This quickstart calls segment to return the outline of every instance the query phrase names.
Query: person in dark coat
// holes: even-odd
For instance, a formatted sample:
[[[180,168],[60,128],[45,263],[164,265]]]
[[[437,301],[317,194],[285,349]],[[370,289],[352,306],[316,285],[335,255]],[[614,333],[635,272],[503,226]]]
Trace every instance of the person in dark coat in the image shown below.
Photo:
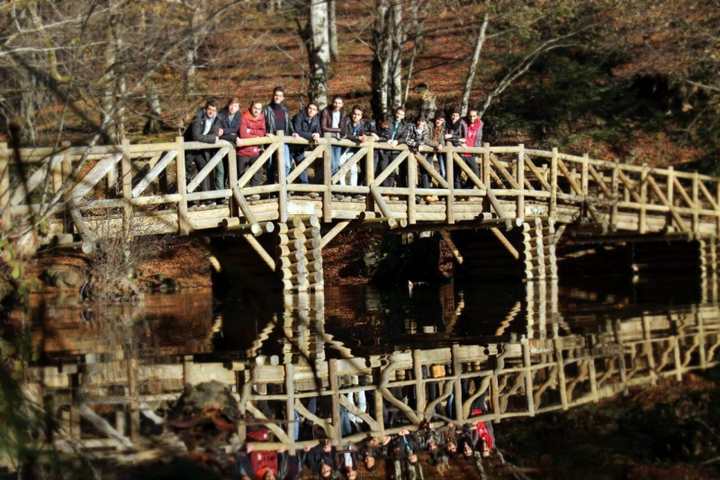
[[[335,447],[331,443],[329,439],[322,439],[318,444],[309,451],[306,457],[306,462],[309,468],[317,475],[321,475],[324,469],[323,465],[328,466],[332,472],[337,472],[337,452]]]
[[[293,133],[293,137],[300,137],[312,142],[316,142],[320,139],[321,131],[320,121],[318,113],[318,106],[314,103],[309,103],[306,108],[298,112],[292,119]],[[299,145],[294,145],[291,149],[294,165],[296,166],[303,161],[306,151],[306,147]],[[301,183],[305,184],[309,183],[307,169],[300,174],[299,179]]]
[[[366,131],[366,124],[363,120],[363,111],[358,105],[352,108],[350,118],[346,119],[341,129],[341,138],[352,141],[356,143],[364,143],[369,135],[378,136]],[[350,170],[350,186],[358,186],[358,163],[355,163]],[[338,169],[355,153],[355,149],[343,149]],[[340,180],[342,185],[346,184],[345,177]]]
[[[395,109],[393,116],[389,119],[386,137],[387,142],[392,145],[404,144],[408,136],[410,125],[405,120],[406,111],[402,106]],[[399,175],[394,177],[394,183],[398,186],[402,187],[407,186],[407,170],[406,163],[402,163],[399,169]],[[385,163],[389,165],[399,153],[395,151],[385,151],[381,154],[386,156]]]
[[[276,135],[281,131],[286,135],[292,135],[292,128],[291,119],[287,108],[284,104],[285,94],[283,87],[276,86],[273,90],[273,96],[272,101],[267,104],[262,112],[264,116],[266,124],[266,133],[270,135]],[[276,160],[275,154],[268,164],[268,178],[270,183],[276,182],[278,176]],[[289,145],[285,144],[283,153],[285,161],[285,171],[286,177],[290,170],[291,162]]]
[[[213,99],[208,99],[204,107],[198,111],[194,119],[184,133],[184,137],[185,141],[193,141],[214,144],[225,133],[217,116],[217,102]],[[186,177],[188,182],[207,164],[213,153],[213,149],[205,149],[201,150],[188,150],[186,153]],[[210,174],[199,185],[198,191],[209,191],[211,187],[210,182]]]
[[[240,99],[234,96],[223,109],[218,114],[218,120],[223,131],[219,139],[227,141],[234,145],[238,136],[237,134],[241,116],[240,111]],[[226,188],[227,180],[226,174],[227,158],[224,161],[219,163],[214,171],[214,186],[216,190],[220,190]]]

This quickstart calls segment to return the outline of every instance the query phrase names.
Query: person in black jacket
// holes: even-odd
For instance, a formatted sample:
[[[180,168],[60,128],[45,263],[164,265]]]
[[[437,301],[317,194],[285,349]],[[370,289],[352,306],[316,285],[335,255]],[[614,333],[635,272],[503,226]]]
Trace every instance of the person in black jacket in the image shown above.
[[[238,135],[241,114],[240,113],[240,99],[234,96],[228,103],[226,107],[218,113],[217,117],[223,132],[219,139],[225,140],[235,145]],[[227,159],[224,160],[218,164],[214,172],[214,185],[216,190],[220,190],[226,188],[227,179],[225,172],[225,168],[227,164]]]
[[[358,106],[354,106],[351,111],[351,115],[344,123],[341,127],[341,138],[358,143],[365,142],[368,136],[378,137],[374,133],[366,131],[366,124],[363,120],[363,110]],[[350,178],[349,185],[354,186],[358,186],[358,161],[350,168]],[[339,163],[339,169],[354,155],[355,149],[346,148],[341,155]],[[346,179],[341,177],[340,184],[346,185]]]
[[[208,99],[204,108],[200,109],[190,125],[185,131],[184,138],[187,141],[193,141],[214,144],[225,133],[217,116],[217,102],[213,99]],[[188,182],[206,165],[212,156],[213,150],[209,149],[201,150],[189,150],[186,154],[186,174]],[[210,183],[210,175],[207,175],[200,184],[197,191],[209,191],[211,186]],[[191,171],[193,166],[196,170],[196,172]]]
[[[317,142],[320,138],[321,128],[317,105],[314,103],[309,103],[306,108],[295,115],[292,120],[293,136],[303,138],[311,142]],[[302,162],[305,156],[306,148],[299,145],[294,145],[291,150],[293,161],[295,166]],[[301,183],[308,184],[308,177],[307,170],[304,170],[299,177]]]
[[[276,135],[281,131],[286,135],[292,135],[292,125],[288,110],[284,103],[285,93],[282,87],[277,86],[273,90],[273,98],[263,109],[266,125],[266,131],[268,135]],[[277,171],[276,156],[273,156],[270,162],[268,162],[268,178],[270,183],[277,181],[278,173]],[[284,147],[285,171],[286,176],[290,172],[291,162],[289,146],[285,143]]]

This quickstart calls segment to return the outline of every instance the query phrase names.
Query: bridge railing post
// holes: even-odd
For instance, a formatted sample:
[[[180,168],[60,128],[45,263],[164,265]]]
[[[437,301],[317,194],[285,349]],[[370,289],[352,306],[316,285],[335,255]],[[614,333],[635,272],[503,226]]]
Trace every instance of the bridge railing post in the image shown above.
[[[446,201],[446,219],[448,224],[455,224],[454,209],[454,205],[455,201],[454,196],[454,187],[455,183],[454,178],[455,177],[454,170],[454,149],[452,145],[448,145],[443,148],[445,148],[446,176],[448,187],[448,193]]]
[[[286,145],[284,139],[284,131],[280,130],[277,133],[277,138],[276,142],[280,142],[276,152],[277,158],[278,200],[278,208],[279,222],[284,223],[287,221],[288,215],[288,210],[287,206],[288,194],[286,176],[286,164],[289,164],[290,160],[286,154]]]
[[[332,136],[330,133],[325,133],[325,142],[323,156],[323,181],[324,185],[323,196],[323,221],[327,223],[332,222],[332,144],[331,146]]]
[[[521,221],[524,220],[525,208],[524,194],[525,188],[525,178],[524,167],[525,151],[524,144],[519,144],[517,164],[517,176],[516,180],[519,188],[518,190],[517,205],[516,218]]]
[[[407,212],[407,218],[408,224],[416,224],[416,198],[417,176],[417,160],[413,152],[409,152],[407,159],[408,185]]]
[[[181,135],[176,138],[176,144],[175,148],[177,152],[176,159],[176,176],[177,192],[180,196],[177,209],[178,219],[178,230],[180,234],[185,235],[190,232],[190,225],[188,217],[187,185],[186,174],[186,165],[184,139]]]
[[[132,228],[131,223],[133,214],[132,197],[132,165],[129,150],[130,141],[126,138],[122,140],[121,148],[122,154],[121,166],[122,178],[122,192],[124,201],[123,206],[123,229],[126,240],[130,238]]]
[[[581,185],[583,194],[585,197],[589,197],[589,155],[586,153],[584,153],[583,156],[581,174]]]
[[[670,207],[674,207],[674,167],[669,165],[668,170],[666,185],[668,203]],[[667,221],[669,230],[674,230],[674,224],[673,226],[672,216],[670,212],[668,212]]]
[[[229,200],[230,216],[238,216],[239,207],[232,192],[236,187],[238,178],[237,165],[237,158],[235,144],[229,150],[227,155],[228,169],[228,182],[231,192]]]
[[[692,180],[692,189],[693,211],[692,215],[693,223],[693,233],[698,234],[699,232],[699,213],[702,208],[699,198],[699,175],[697,171],[694,170]]]
[[[2,229],[6,231],[11,228],[11,221],[10,200],[11,196],[10,187],[10,164],[11,166],[10,153],[7,143],[3,142],[0,145],[0,206],[2,221]]]
[[[366,186],[370,187],[374,181],[375,177],[375,170],[374,172],[375,162],[374,160],[375,156],[375,139],[371,136],[366,141],[368,145],[365,166]],[[374,202],[370,193],[368,192],[366,199],[366,210],[370,211],[374,211]]]
[[[557,204],[558,182],[558,150],[555,146],[552,151],[550,170],[550,183],[551,189],[550,194],[549,217],[554,220],[557,215]]]

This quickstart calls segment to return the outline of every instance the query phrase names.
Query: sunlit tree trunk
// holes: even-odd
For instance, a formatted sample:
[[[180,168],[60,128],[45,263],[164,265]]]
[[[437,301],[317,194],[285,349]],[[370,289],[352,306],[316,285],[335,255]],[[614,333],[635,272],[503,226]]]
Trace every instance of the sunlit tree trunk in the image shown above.
[[[328,68],[330,61],[330,47],[328,25],[328,0],[308,0],[310,21],[310,39],[308,51],[310,66],[310,74],[309,97],[316,102],[321,109],[328,104]]]
[[[336,21],[336,0],[328,0],[328,29],[329,41],[330,57],[333,61],[337,61],[338,57],[338,39]]]
[[[390,87],[390,97],[392,101],[392,107],[395,108],[402,105],[402,52],[404,40],[402,18],[402,2],[398,1],[393,1],[391,9],[391,25],[392,31],[390,69],[391,84]]]
[[[372,88],[372,108],[375,118],[379,118],[387,113],[388,101],[389,70],[390,60],[390,46],[388,20],[389,8],[390,0],[377,0],[376,9],[376,15],[374,23],[372,35],[373,43],[373,56],[371,76]]]
[[[461,107],[461,113],[464,117],[468,112],[470,97],[474,80],[479,62],[480,57],[486,38],[486,33],[489,21],[489,17],[488,13],[485,13],[481,27],[476,38],[473,54],[466,78],[463,93]]]

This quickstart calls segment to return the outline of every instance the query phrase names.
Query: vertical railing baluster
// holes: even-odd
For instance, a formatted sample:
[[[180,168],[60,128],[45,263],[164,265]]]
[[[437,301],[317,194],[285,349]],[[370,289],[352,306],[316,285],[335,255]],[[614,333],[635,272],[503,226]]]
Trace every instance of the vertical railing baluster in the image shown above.
[[[123,139],[121,146],[122,155],[121,164],[122,181],[123,209],[123,227],[125,239],[130,239],[132,227],[131,225],[133,213],[132,198],[132,166],[130,152],[128,151],[129,143],[129,139]]]
[[[558,150],[555,146],[552,150],[550,180],[551,189],[550,194],[550,198],[549,215],[551,220],[555,222],[557,215],[557,204],[558,182]]]
[[[330,143],[332,141],[332,137],[330,133],[326,133],[324,141],[323,166],[323,181],[324,185],[323,196],[323,220],[326,224],[332,222],[332,147]]]
[[[237,167],[237,157],[235,145],[231,145],[229,149],[227,158],[228,160],[228,183],[231,191],[228,203],[229,209],[229,217],[238,216],[239,207],[232,193],[237,187],[238,174]]]
[[[375,138],[371,136],[366,139],[367,147],[367,152],[365,166],[365,175],[366,185],[368,188],[368,193],[366,196],[366,211],[374,211],[374,201],[369,191],[370,186],[373,184],[375,177]]]
[[[276,140],[279,144],[276,154],[277,161],[278,195],[278,212],[279,222],[283,223],[287,222],[288,216],[288,194],[286,176],[286,162],[290,161],[286,156],[285,152],[284,131],[278,131]]]
[[[525,188],[524,160],[525,154],[525,149],[523,144],[519,144],[518,148],[517,169],[516,168],[517,173],[516,180],[519,188],[518,192],[517,201],[516,218],[521,221],[524,221],[525,211],[525,198],[524,194]]]
[[[445,149],[446,177],[448,188],[448,194],[446,200],[446,220],[448,224],[455,224],[454,206],[455,202],[454,193],[454,150],[451,145],[447,145],[443,148]]]
[[[698,235],[699,231],[699,221],[701,206],[699,198],[699,175],[697,171],[693,172],[692,185],[692,197],[693,205],[692,209],[693,221],[693,232]]]
[[[181,135],[176,138],[176,147],[177,152],[176,159],[176,176],[177,192],[180,196],[177,209],[178,219],[178,229],[181,235],[186,235],[190,232],[191,226],[188,216],[187,185],[186,174],[186,164],[184,139]]]
[[[413,152],[409,152],[407,159],[408,185],[407,212],[407,222],[412,225],[416,223],[416,199],[417,177],[417,160]]]

